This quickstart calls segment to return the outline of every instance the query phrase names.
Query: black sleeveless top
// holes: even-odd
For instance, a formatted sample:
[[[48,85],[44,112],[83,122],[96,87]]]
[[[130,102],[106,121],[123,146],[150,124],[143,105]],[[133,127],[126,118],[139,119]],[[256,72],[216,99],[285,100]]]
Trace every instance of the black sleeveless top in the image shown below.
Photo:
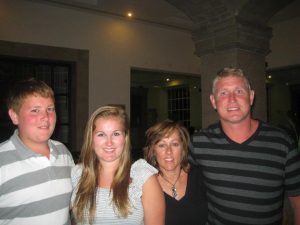
[[[197,167],[191,167],[188,176],[186,191],[185,195],[179,200],[177,200],[168,195],[169,194],[164,193],[166,202],[166,216],[165,225],[205,225],[207,220],[207,213],[208,209],[206,195],[206,190],[203,182],[203,178],[202,171]]]

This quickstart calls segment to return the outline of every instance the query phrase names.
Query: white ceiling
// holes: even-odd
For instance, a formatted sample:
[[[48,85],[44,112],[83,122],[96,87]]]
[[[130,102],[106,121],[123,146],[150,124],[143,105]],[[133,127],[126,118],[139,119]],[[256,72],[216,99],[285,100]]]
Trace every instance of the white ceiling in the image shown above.
[[[149,23],[174,27],[186,30],[192,30],[196,28],[196,24],[191,21],[189,17],[175,7],[164,0],[30,0],[41,3],[54,4],[60,6],[64,6],[73,7],[77,9],[88,10],[99,13],[106,14],[110,16],[126,17],[126,12],[131,11],[134,15],[133,19]],[[269,22],[270,25],[279,22],[300,16],[300,0],[295,0],[282,10],[277,13]]]
[[[300,16],[300,0],[294,0],[293,2],[288,5],[283,9],[281,10],[270,19],[269,23],[270,25],[287,20],[295,18]]]
[[[126,12],[131,11],[134,15],[134,19],[140,21],[161,25],[169,26],[186,30],[191,31],[196,28],[196,24],[191,21],[185,14],[164,0],[29,0],[34,2],[50,4],[54,4],[58,6],[69,7],[73,7],[74,9],[85,10],[98,13],[105,14],[109,16],[126,17]],[[165,77],[171,77],[171,79],[181,79],[186,80],[186,76],[179,76],[162,73],[158,73],[154,74],[150,72],[143,71],[143,76],[136,74],[140,76],[132,76],[132,80],[133,86],[161,86],[165,85]],[[269,22],[270,25],[286,20],[298,17],[300,16],[300,0],[294,0],[293,2],[280,11],[274,16],[273,16]]]
[[[195,29],[195,24],[182,12],[164,0],[32,0],[35,1],[49,3],[79,8],[84,10],[85,9],[109,15],[111,16],[126,17],[127,12],[131,11],[133,14],[133,19],[150,23],[175,27],[182,29],[189,30]]]

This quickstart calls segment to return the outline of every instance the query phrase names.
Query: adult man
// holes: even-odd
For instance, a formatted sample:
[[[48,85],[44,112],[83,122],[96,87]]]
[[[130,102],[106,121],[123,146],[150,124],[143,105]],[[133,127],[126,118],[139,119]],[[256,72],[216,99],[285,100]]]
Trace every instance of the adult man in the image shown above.
[[[213,88],[210,100],[213,107],[218,113],[220,122],[212,125],[193,136],[192,161],[202,166],[207,187],[207,193],[209,204],[209,218],[208,224],[215,225],[261,225],[280,225],[282,221],[283,195],[287,194],[294,210],[295,224],[300,224],[300,158],[295,144],[287,134],[281,130],[251,117],[251,109],[254,99],[254,92],[251,88],[248,80],[240,69],[230,68],[224,68],[216,77],[213,82]]]
[[[72,189],[70,174],[71,168],[74,164],[73,160],[71,155],[64,145],[59,142],[49,139],[53,132],[56,122],[56,116],[54,102],[54,95],[52,90],[45,82],[30,79],[17,83],[15,87],[11,89],[8,99],[8,113],[13,123],[18,127],[10,139],[0,144],[0,224],[19,225],[61,225],[70,224],[69,213],[69,205]]]

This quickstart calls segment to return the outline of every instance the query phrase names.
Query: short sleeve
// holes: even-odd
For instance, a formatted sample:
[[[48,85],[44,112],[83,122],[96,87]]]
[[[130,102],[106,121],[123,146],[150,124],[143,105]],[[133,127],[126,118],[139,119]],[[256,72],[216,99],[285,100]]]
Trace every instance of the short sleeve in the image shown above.
[[[287,194],[288,197],[300,196],[300,175],[299,177],[300,171],[300,155],[295,143],[292,144],[294,144],[289,151],[287,155],[286,165],[285,172],[286,172],[285,177],[285,190]]]
[[[79,164],[75,166],[74,166],[71,171],[71,179],[73,190],[76,187],[80,179],[82,172],[82,166],[83,165]]]
[[[158,170],[149,164],[143,159],[139,159],[133,164],[131,168],[130,175],[132,182],[130,185],[129,190],[130,188],[129,194],[130,199],[134,201],[139,200],[142,195],[142,189],[144,184],[147,180],[150,177],[158,173]]]
[[[82,172],[82,166],[83,165],[79,164],[75,166],[74,166],[71,171],[71,179],[73,191],[71,198],[71,205],[73,205],[76,195],[78,187],[77,186],[79,182]]]

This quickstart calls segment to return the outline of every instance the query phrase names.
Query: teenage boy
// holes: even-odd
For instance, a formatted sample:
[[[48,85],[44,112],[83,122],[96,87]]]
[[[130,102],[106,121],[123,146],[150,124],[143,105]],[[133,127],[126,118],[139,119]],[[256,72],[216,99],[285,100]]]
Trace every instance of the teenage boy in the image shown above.
[[[72,189],[70,177],[70,172],[71,168],[74,164],[71,154],[63,144],[50,139],[55,127],[56,121],[55,103],[53,90],[48,85],[41,81],[30,78],[30,79],[19,82],[11,89],[7,101],[8,113],[12,122],[17,128],[11,138],[0,144],[0,224],[19,225],[61,225],[70,224],[69,211],[69,203]]]

